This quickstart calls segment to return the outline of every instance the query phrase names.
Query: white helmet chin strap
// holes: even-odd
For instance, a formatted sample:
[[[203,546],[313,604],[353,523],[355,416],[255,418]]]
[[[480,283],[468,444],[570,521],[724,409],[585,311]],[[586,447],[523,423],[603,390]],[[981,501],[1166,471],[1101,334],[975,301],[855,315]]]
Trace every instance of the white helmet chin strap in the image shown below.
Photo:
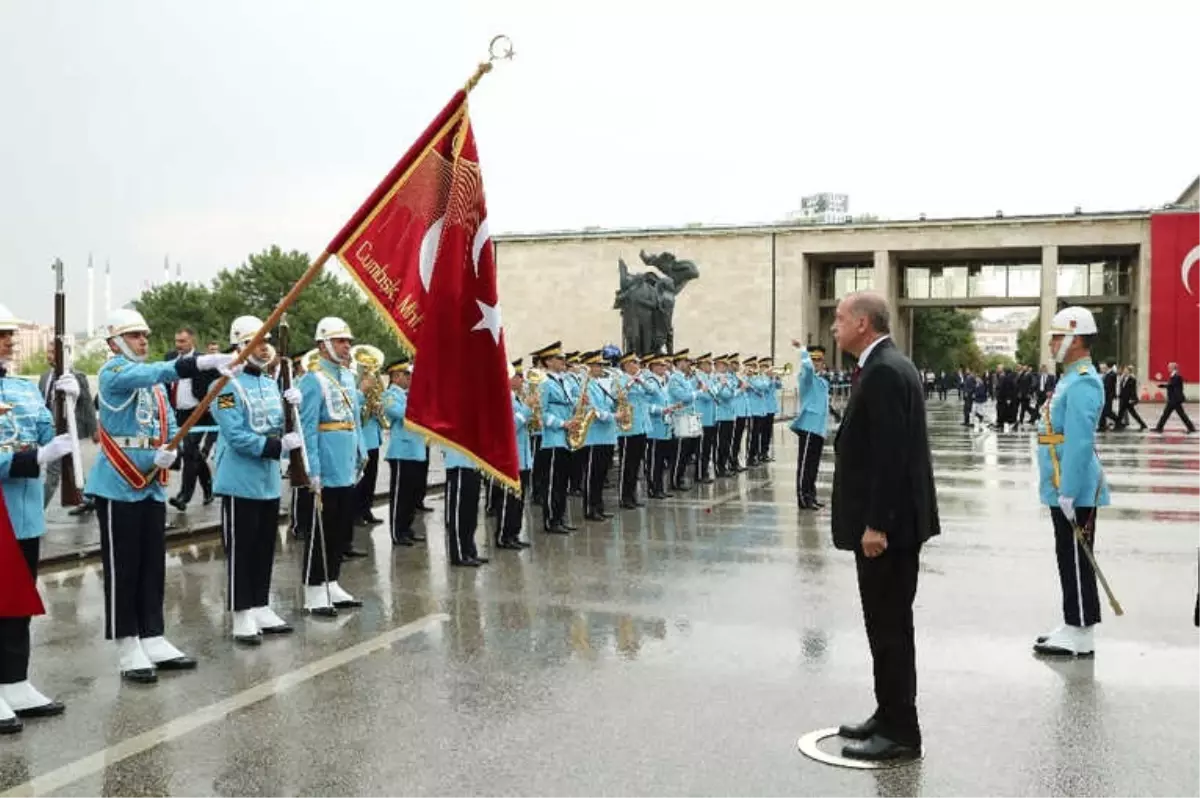
[[[255,353],[247,356],[246,361],[260,370],[265,370],[269,362],[264,361]],[[244,351],[246,343],[241,343],[237,345],[237,352]]]
[[[344,360],[337,356],[334,348],[331,339],[321,339],[320,341],[324,346],[324,354],[327,359],[344,367],[348,365],[350,361],[349,352]]]
[[[121,353],[128,359],[134,362],[144,362],[147,356],[143,355],[138,355],[134,353],[122,335],[118,335],[113,339]]]
[[[1053,359],[1058,363],[1062,364],[1073,341],[1074,333],[1069,333],[1064,335],[1063,336],[1058,350]]]

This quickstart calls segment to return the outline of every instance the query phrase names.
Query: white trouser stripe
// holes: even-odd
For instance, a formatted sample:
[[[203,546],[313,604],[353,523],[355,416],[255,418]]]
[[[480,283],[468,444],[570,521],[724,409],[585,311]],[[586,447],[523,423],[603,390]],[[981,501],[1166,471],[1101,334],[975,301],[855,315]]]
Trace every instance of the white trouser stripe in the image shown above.
[[[109,499],[107,510],[107,526],[106,535],[108,539],[109,599],[109,632],[112,639],[117,639],[116,624],[116,595],[118,579],[115,563],[115,552],[112,515],[113,500]]]

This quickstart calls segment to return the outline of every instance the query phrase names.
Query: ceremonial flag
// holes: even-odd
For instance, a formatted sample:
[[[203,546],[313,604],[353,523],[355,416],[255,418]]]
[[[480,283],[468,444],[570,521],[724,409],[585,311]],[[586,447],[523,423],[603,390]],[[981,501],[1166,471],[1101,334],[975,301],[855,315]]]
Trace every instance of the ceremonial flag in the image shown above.
[[[464,90],[457,93],[332,242],[328,251],[335,253],[414,353],[414,371],[406,412],[406,426],[470,457],[482,470],[516,491],[520,490],[518,457],[500,307],[497,292],[494,247],[490,239],[482,178]]]
[[[45,610],[34,580],[19,545],[3,494],[0,490],[0,618],[19,618],[30,617],[44,614]]]

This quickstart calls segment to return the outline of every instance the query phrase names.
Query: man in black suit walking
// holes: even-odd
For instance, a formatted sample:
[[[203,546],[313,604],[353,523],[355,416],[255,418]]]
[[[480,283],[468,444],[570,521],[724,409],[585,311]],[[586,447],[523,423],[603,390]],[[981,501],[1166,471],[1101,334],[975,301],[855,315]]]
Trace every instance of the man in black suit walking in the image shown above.
[[[1170,375],[1167,383],[1157,386],[1166,389],[1167,393],[1166,402],[1163,412],[1154,431],[1162,433],[1168,419],[1173,412],[1177,413],[1187,428],[1188,433],[1195,433],[1195,427],[1183,408],[1185,400],[1183,389],[1183,379],[1178,372],[1178,364],[1173,362],[1168,364]]]
[[[168,499],[168,503],[181,512],[185,511],[193,495],[198,479],[203,491],[203,502],[205,506],[213,502],[212,476],[207,461],[208,451],[215,439],[215,433],[203,432],[191,432],[181,441],[182,475],[179,495]],[[171,383],[168,389],[169,400],[176,413],[177,424],[182,425],[206,394],[218,375],[215,371],[204,372],[196,379],[181,379]],[[195,349],[195,331],[186,327],[179,330],[175,336],[175,350],[167,354],[164,359],[168,361],[181,357],[200,354]],[[206,411],[201,417],[197,426],[206,427],[216,427],[210,411]]]
[[[940,532],[922,381],[911,361],[895,347],[890,337],[890,309],[884,297],[869,291],[847,295],[838,305],[832,332],[841,350],[857,356],[849,401],[835,440],[835,468],[832,497],[832,524],[835,547],[855,553],[860,599],[874,667],[875,713],[862,724],[842,726],[838,734],[854,741],[842,748],[845,757],[876,761],[917,757],[921,750],[921,734],[917,715],[913,609],[922,543]]]

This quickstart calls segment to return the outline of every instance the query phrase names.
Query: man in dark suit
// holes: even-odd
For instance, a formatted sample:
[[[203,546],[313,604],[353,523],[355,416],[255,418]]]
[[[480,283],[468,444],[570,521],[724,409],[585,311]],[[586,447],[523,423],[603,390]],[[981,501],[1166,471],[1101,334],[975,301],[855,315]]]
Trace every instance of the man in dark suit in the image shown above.
[[[885,298],[871,291],[850,294],[838,304],[832,331],[841,350],[858,357],[845,416],[835,439],[835,468],[832,497],[832,524],[835,547],[855,553],[860,599],[873,662],[876,710],[866,722],[841,727],[838,734],[854,741],[842,748],[845,757],[876,761],[917,757],[921,750],[921,734],[917,716],[913,609],[922,543],[940,532],[922,381],[912,363],[894,345],[890,337],[890,310]]]
[[[180,442],[182,479],[179,494],[167,501],[177,510],[184,512],[194,493],[196,484],[199,479],[204,495],[203,502],[206,506],[213,501],[212,476],[207,461],[208,451],[215,439],[216,432],[191,432]],[[184,378],[170,384],[168,391],[170,402],[175,411],[178,424],[182,425],[206,394],[218,375],[216,371],[204,371],[199,378],[191,379]],[[195,332],[190,328],[182,328],[175,335],[175,351],[168,353],[165,359],[169,361],[180,357],[199,354],[195,348]],[[195,426],[202,427],[216,427],[211,412],[206,411]]]
[[[967,370],[960,384],[960,394],[963,400],[963,426],[971,426],[971,413],[974,400],[974,394],[977,384],[977,379],[971,370]]]
[[[998,366],[996,371],[997,381],[995,392],[997,422],[997,428],[1001,431],[1007,431],[1008,425],[1016,423],[1018,392],[1016,379],[1013,373],[1003,366]]]
[[[1166,405],[1154,431],[1162,433],[1168,419],[1173,412],[1177,413],[1185,425],[1189,434],[1195,432],[1195,427],[1183,408],[1185,400],[1183,389],[1183,379],[1178,372],[1178,364],[1173,362],[1168,364],[1170,376],[1167,383],[1161,384],[1157,387],[1164,388],[1167,392]]]
[[[1056,378],[1055,374],[1048,373],[1046,366],[1043,364],[1035,378],[1036,413],[1040,413],[1042,407],[1055,388]]]
[[[1136,371],[1132,365],[1127,365],[1118,380],[1118,400],[1119,404],[1118,417],[1122,428],[1126,428],[1131,417],[1139,423],[1141,432],[1149,428],[1137,411],[1136,406],[1139,402]]]
[[[1117,373],[1115,361],[1102,365],[1102,380],[1104,391],[1104,397],[1100,419],[1097,431],[1108,431],[1108,421],[1112,421],[1112,429],[1120,429],[1121,425],[1119,419],[1112,408],[1117,394]]]

